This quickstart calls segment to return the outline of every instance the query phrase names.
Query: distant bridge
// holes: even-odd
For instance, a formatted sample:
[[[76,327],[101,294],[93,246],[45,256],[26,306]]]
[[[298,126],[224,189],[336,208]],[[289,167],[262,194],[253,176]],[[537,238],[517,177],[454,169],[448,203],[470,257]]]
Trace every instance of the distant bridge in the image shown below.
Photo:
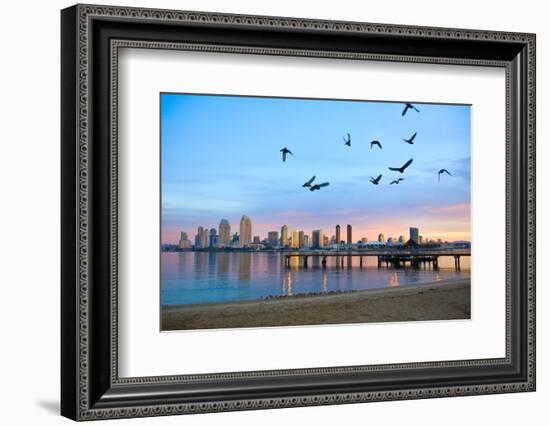
[[[368,249],[366,250],[336,250],[332,251],[326,250],[294,251],[284,253],[284,265],[289,268],[293,257],[300,259],[299,265],[307,269],[309,258],[321,258],[321,263],[324,268],[327,264],[327,258],[332,257],[336,258],[337,265],[340,261],[342,268],[344,265],[344,258],[359,257],[361,269],[363,266],[363,257],[377,257],[378,267],[385,265],[418,267],[423,264],[431,264],[434,269],[439,268],[439,257],[453,257],[456,271],[461,269],[460,258],[466,256],[471,257],[471,249]]]

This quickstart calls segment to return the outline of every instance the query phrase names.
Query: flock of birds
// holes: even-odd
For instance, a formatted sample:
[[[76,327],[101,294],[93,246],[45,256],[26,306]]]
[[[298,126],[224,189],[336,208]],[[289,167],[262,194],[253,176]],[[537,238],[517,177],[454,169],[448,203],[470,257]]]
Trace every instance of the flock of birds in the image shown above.
[[[314,176],[301,186],[307,188],[311,191],[319,190],[324,187],[329,186],[329,182],[325,182],[317,184],[313,183],[317,176]],[[408,167],[412,164],[414,158],[411,158],[400,167],[388,167],[389,170],[398,172],[402,175]],[[410,103],[405,103],[405,106],[400,115],[405,116],[409,110],[420,112],[420,110]],[[285,163],[289,155],[294,156],[294,155],[286,146],[279,151],[282,153],[282,161]],[[403,138],[403,141],[408,144],[413,145],[418,132],[416,132],[408,139]],[[351,135],[347,132],[347,136],[343,138],[345,146],[351,147],[352,140]],[[382,173],[375,178],[370,177],[370,182],[375,185],[379,185],[382,178]],[[443,168],[437,172],[438,176],[438,182],[440,182],[442,174],[452,175],[447,169]],[[377,140],[374,140],[370,142],[370,149],[376,146],[379,149],[383,149],[381,142]],[[390,185],[398,184],[406,179],[400,177],[391,181]]]

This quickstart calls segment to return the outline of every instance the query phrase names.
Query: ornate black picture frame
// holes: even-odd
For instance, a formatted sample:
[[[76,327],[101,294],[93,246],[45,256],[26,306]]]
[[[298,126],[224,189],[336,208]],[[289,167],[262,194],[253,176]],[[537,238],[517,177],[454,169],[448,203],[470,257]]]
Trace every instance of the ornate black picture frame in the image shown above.
[[[535,35],[515,33],[254,16],[83,5],[76,5],[61,11],[62,97],[62,268],[61,299],[62,339],[61,414],[75,420],[84,420],[255,409],[529,391],[535,391]],[[506,204],[506,354],[505,358],[419,363],[352,366],[329,366],[325,368],[151,377],[120,378],[118,374],[117,328],[117,52],[120,47],[191,50],[351,59],[501,67],[506,70]]]

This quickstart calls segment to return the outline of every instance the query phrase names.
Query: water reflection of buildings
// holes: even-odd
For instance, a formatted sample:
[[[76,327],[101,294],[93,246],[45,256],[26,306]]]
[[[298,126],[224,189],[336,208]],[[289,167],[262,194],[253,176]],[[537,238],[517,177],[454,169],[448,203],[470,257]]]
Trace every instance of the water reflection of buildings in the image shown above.
[[[395,272],[391,274],[390,279],[390,287],[398,287],[399,285],[399,275]]]
[[[282,294],[289,296],[292,296],[292,274],[289,270],[286,274],[283,274],[282,283]]]
[[[238,266],[238,272],[239,280],[243,281],[247,281],[251,279],[251,267],[252,253],[242,253],[237,257],[239,257]]]
[[[226,277],[225,276],[229,275],[230,259],[231,256],[230,253],[222,252],[218,252],[217,254],[216,252],[217,266],[217,275]]]

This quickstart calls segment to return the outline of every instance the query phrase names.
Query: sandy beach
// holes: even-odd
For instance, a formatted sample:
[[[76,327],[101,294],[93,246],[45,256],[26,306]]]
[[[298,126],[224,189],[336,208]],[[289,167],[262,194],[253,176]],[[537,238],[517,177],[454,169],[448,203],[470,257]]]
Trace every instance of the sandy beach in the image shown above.
[[[420,285],[358,291],[343,293],[306,296],[294,296],[274,299],[193,305],[168,306],[162,308],[162,331],[222,328],[281,326],[409,321],[464,319],[470,319],[470,278],[443,282],[437,282]]]

